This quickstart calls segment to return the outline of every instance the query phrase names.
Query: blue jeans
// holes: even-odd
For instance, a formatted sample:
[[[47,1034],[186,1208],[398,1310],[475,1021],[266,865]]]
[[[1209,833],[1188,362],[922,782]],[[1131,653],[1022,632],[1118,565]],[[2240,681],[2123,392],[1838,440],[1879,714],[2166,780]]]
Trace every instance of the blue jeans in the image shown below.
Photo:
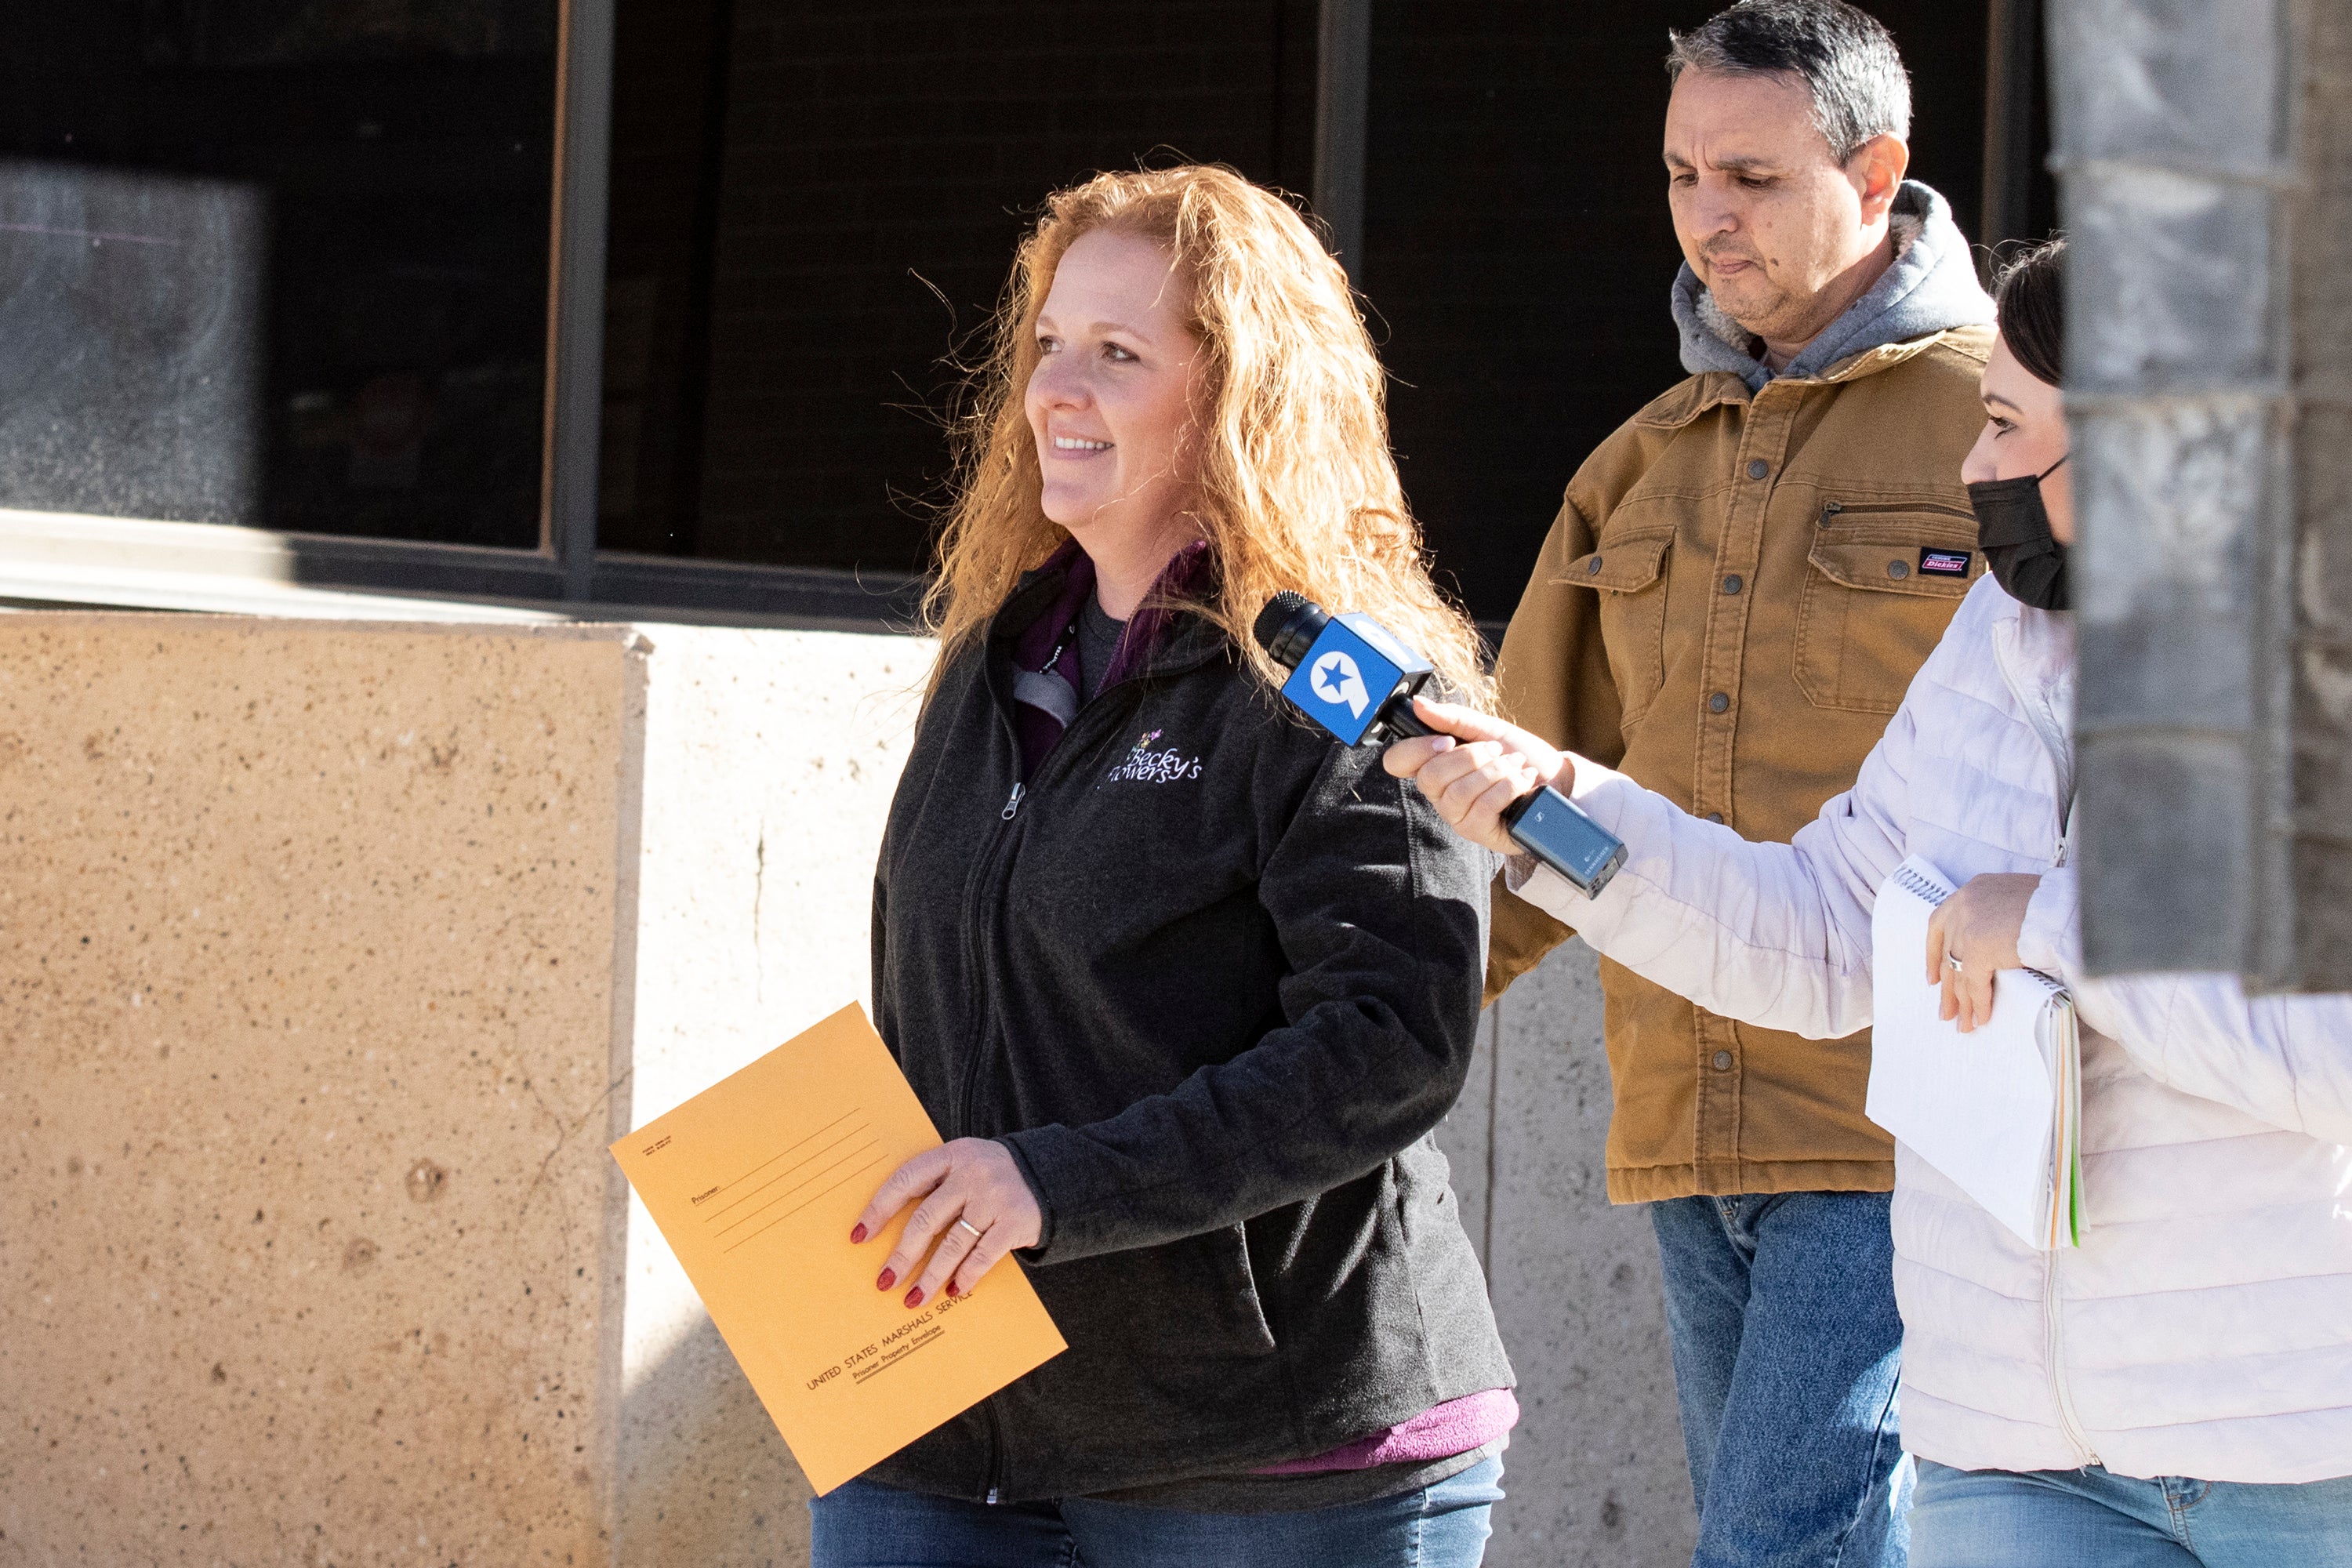
[[[2297,1485],[2213,1482],[2175,1478],[2142,1479],[2115,1476],[2101,1468],[2046,1472],[1962,1471],[1921,1459],[1912,1513],[1913,1568],[2352,1568],[2352,1477]]]
[[[1694,1568],[1903,1568],[1911,1468],[1900,1447],[1895,1395],[1902,1331],[1893,1293],[1888,1194],[1797,1193],[1658,1201],[1648,1205],[1659,1244],[1680,1414],[1700,1526]]]
[[[1489,1458],[1439,1484],[1365,1503],[1309,1511],[1251,1515],[1202,1514],[1079,1498],[1036,1503],[990,1506],[854,1480],[813,1501],[813,1568],[1475,1568],[1483,1559],[1491,1506],[1502,1498],[1500,1458]]]

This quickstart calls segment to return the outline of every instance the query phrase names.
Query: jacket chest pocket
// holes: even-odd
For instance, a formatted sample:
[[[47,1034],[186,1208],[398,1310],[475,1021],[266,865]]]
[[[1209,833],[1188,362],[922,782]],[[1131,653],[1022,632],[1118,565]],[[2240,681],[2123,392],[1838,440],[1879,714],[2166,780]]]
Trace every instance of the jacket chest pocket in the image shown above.
[[[1604,541],[1597,551],[1570,562],[1558,581],[1560,584],[1591,588],[1598,592],[1598,618],[1611,674],[1619,694],[1622,725],[1635,722],[1654,701],[1664,683],[1668,582],[1666,569],[1674,537],[1670,531]]]
[[[1816,707],[1892,715],[1984,565],[1972,515],[1947,508],[1913,506],[1837,506],[1832,503],[1812,542],[1798,614],[1794,676],[1801,689]]]

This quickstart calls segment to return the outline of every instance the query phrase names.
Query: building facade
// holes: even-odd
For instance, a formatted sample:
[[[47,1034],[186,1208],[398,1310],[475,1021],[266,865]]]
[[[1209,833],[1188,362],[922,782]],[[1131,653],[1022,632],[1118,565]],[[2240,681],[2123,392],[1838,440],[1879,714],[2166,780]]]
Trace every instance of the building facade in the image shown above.
[[[1664,300],[1676,258],[1656,156],[1665,35],[1713,5],[1313,0],[153,0],[142,5],[14,5],[0,73],[0,833],[3,1165],[0,1371],[19,1395],[0,1428],[0,1542],[37,1562],[784,1564],[806,1560],[799,1477],[602,1145],[863,992],[870,862],[930,648],[912,629],[912,587],[949,460],[940,432],[1028,216],[1046,191],[1097,169],[1212,159],[1299,195],[1352,271],[1391,370],[1395,443],[1440,572],[1484,622],[1507,617],[1568,477],[1591,446],[1679,374]],[[1687,1562],[1692,1527],[1648,1226],[1601,1192],[1608,1089],[1591,958],[1570,947],[1489,1010],[1470,1088],[1441,1135],[1523,1384],[1493,1562],[1505,1566]],[[1971,233],[2040,234],[2052,221],[2038,147],[2033,7],[1885,3],[1917,81],[1914,172],[1947,193]]]

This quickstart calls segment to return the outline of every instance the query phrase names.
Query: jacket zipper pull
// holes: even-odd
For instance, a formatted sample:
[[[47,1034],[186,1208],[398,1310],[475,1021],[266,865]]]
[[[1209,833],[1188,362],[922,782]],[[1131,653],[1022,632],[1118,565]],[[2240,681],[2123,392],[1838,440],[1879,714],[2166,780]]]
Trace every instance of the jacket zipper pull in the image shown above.
[[[1025,784],[1016,781],[1000,815],[1001,820],[1010,822],[1015,817],[1025,793]]]

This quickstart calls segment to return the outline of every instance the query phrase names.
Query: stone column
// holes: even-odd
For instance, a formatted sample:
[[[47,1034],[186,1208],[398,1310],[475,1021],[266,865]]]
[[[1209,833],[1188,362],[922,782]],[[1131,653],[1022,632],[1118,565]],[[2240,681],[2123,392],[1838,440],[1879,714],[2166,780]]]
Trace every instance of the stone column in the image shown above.
[[[1607,1203],[1602,1153],[1611,1105],[1596,958],[1587,946],[1571,940],[1486,1010],[1480,1066],[1441,1135],[1487,1270],[1491,1295],[1518,1379],[1523,1417],[1506,1458],[1507,1502],[1497,1510],[1487,1563],[1495,1568],[1684,1568],[1696,1535],[1665,1335],[1657,1249],[1644,1212]]]
[[[10,1036],[0,1067],[0,1184],[12,1216],[0,1229],[0,1545],[30,1561],[468,1564],[804,1562],[798,1475],[604,1152],[606,1142],[866,990],[866,907],[875,848],[929,646],[905,638],[678,628],[387,625],[68,613],[0,616],[0,988]]]

